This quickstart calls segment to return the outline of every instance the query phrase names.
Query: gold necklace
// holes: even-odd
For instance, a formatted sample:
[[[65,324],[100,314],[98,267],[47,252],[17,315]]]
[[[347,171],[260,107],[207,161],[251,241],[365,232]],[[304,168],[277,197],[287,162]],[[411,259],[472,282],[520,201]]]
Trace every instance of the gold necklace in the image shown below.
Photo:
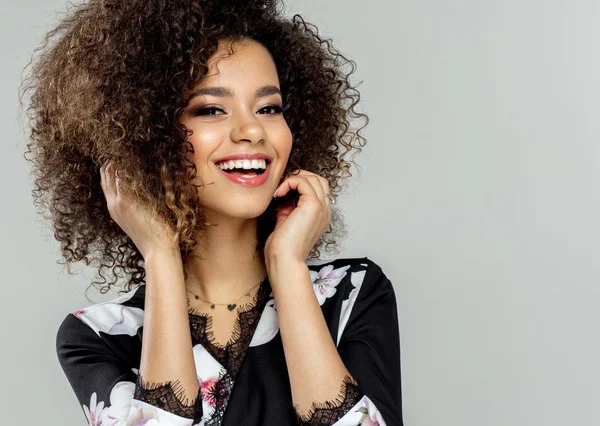
[[[239,297],[232,303],[217,303],[211,302],[201,297],[190,290],[186,288],[186,290],[194,296],[196,300],[202,300],[210,305],[211,309],[215,309],[216,306],[227,306],[229,311],[233,311],[237,307],[237,303],[241,298],[250,296],[250,292],[257,287],[264,281],[268,274],[265,274],[255,285]]]

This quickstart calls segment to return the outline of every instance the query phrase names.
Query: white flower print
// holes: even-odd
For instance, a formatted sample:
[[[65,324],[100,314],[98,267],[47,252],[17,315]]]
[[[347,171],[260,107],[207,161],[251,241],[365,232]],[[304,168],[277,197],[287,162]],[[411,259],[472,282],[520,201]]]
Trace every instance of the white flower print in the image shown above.
[[[114,303],[103,303],[72,313],[93,329],[98,335],[100,331],[113,335],[126,334],[132,336],[136,334],[138,329],[143,326],[143,319],[144,311],[140,308],[125,306]]]
[[[332,261],[332,259],[314,259],[310,258],[312,259],[307,259],[305,263],[310,266],[317,266],[329,263],[333,262]]]
[[[131,407],[131,411],[126,423],[123,425],[130,426],[189,426],[191,420],[187,418],[181,417],[144,402],[133,399]]]
[[[364,399],[366,403],[367,415],[361,424],[361,426],[387,426],[383,419],[381,414],[373,402],[366,396]]]
[[[367,396],[363,396],[360,401],[341,418],[331,426],[387,426],[382,416],[374,404]]]
[[[97,403],[97,395],[94,391],[91,396],[89,409],[84,403],[83,407],[86,417],[90,426],[102,426],[102,416],[104,408],[104,401]]]
[[[310,269],[311,280],[320,306],[323,305],[326,299],[331,297],[335,294],[337,290],[336,288],[346,274],[346,271],[351,267],[349,265],[335,269],[332,264],[322,267],[318,273]]]
[[[344,331],[357,298],[363,282],[366,272],[367,271],[361,271],[357,272],[351,272],[351,282],[354,288],[349,294],[348,299],[343,301],[341,311],[338,329],[338,333],[336,343],[336,347],[339,343],[342,335]]]
[[[161,425],[158,420],[154,419],[140,419],[142,420],[138,420],[133,423],[130,423],[126,426],[161,426]],[[169,423],[164,425],[162,426],[165,426],[171,424]]]
[[[188,426],[190,420],[176,415],[144,402],[140,401],[134,399],[135,383],[127,381],[123,381],[118,383],[111,389],[110,400],[110,406],[103,410],[101,420],[94,426]]]
[[[279,331],[279,326],[273,293],[270,294],[271,299],[267,303],[262,313],[255,331],[250,343],[250,347],[258,346],[266,343],[272,340],[276,336]]]
[[[122,426],[126,425],[127,418],[130,412],[135,389],[135,383],[127,381],[123,381],[116,384],[111,391],[109,399],[110,399],[110,406],[104,410],[102,421],[102,426]]]

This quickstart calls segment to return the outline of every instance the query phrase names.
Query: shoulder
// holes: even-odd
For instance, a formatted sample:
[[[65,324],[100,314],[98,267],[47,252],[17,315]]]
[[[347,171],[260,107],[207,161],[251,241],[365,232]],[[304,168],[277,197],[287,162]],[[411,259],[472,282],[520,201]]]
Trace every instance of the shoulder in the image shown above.
[[[324,276],[328,274],[333,275],[349,274],[353,282],[353,277],[359,278],[363,281],[367,281],[378,286],[392,287],[389,279],[380,265],[368,257],[361,257],[359,258],[314,259],[309,259],[306,263],[313,276],[313,272]]]
[[[371,297],[388,297],[395,298],[395,292],[392,284],[380,265],[368,257],[361,257],[359,258],[311,259],[306,262],[309,268],[312,282],[314,286],[334,286],[343,291],[338,296],[345,300],[352,296],[361,299]],[[327,289],[322,289],[325,293]]]
[[[312,282],[316,295],[337,345],[339,345],[345,334],[346,340],[355,338],[366,332],[371,333],[372,327],[377,324],[386,323],[393,325],[397,318],[397,306],[395,292],[392,284],[379,264],[367,257],[360,258],[342,258],[327,260],[311,260],[307,262],[310,272]]]
[[[346,265],[353,267],[372,268],[381,270],[381,267],[373,260],[369,257],[352,257],[344,258],[322,259],[309,259],[305,262],[311,269],[330,264],[339,266]]]
[[[133,336],[143,324],[145,286],[141,285],[135,289],[107,301],[94,304],[67,314],[60,325],[57,332],[57,344],[72,341],[76,336],[92,332],[101,337],[101,333],[108,334],[126,334]]]

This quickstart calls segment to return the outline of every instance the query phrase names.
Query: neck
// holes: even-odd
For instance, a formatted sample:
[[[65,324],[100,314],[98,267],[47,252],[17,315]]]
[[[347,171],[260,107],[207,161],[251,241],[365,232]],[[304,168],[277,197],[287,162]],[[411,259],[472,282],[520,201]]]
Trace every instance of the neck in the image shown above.
[[[261,253],[257,249],[257,220],[224,219],[220,218],[218,226],[210,225],[197,236],[197,244],[189,261],[183,266],[187,273],[186,287],[193,292],[200,295],[208,300],[218,303],[229,303],[255,285],[265,275],[265,268]]]

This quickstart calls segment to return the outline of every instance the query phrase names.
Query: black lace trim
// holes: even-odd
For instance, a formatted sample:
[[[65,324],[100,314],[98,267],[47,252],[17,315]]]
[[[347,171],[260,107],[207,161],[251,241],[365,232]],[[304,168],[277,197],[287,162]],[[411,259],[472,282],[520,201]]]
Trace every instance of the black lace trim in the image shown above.
[[[225,345],[221,345],[216,342],[214,336],[214,332],[210,330],[213,325],[213,318],[208,314],[197,311],[190,307],[188,301],[190,325],[193,345],[200,344],[223,366],[232,377],[235,377],[240,369],[246,352],[248,348],[258,323],[263,310],[270,297],[271,288],[267,278],[261,284],[253,300],[244,311],[238,311],[238,317],[234,325],[234,329],[232,335],[229,340]]]
[[[351,408],[357,404],[364,395],[353,378],[348,375],[345,375],[339,395],[336,399],[322,403],[317,403],[313,402],[309,411],[306,415],[299,415],[297,406],[295,406],[297,419],[300,426],[329,425],[334,424],[348,412]]]
[[[160,383],[151,383],[147,382],[139,375],[137,379],[134,395],[135,399],[149,404],[179,416],[200,421],[203,416],[200,390],[195,400],[190,400],[185,397],[185,391],[179,380]]]

